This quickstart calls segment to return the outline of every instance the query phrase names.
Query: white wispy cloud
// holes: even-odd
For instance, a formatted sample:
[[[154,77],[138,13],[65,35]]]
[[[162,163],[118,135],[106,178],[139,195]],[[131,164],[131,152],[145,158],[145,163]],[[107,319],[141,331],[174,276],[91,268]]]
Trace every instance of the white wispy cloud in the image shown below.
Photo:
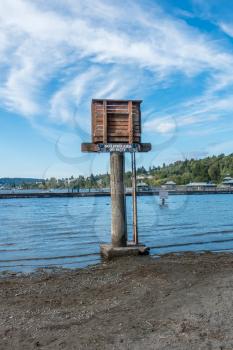
[[[209,145],[207,148],[209,153],[212,154],[218,154],[225,153],[232,154],[233,146],[233,141],[231,140],[226,140],[228,141],[220,142],[219,142],[215,144]]]
[[[29,118],[47,114],[50,123],[64,123],[72,124],[85,118],[87,111],[87,101],[92,97],[146,97],[149,84],[152,89],[169,80],[175,73],[183,74],[190,79],[204,72],[208,75],[204,89],[199,96],[174,107],[169,111],[160,111],[164,118],[150,113],[150,120],[144,126],[159,133],[171,133],[176,126],[181,127],[220,117],[232,108],[232,98],[228,95],[219,97],[218,92],[233,86],[233,55],[220,44],[215,42],[211,37],[188,25],[185,21],[169,15],[153,2],[148,6],[142,2],[136,3],[132,1],[118,2],[99,0],[76,1],[68,0],[54,0],[50,2],[43,0],[36,2],[25,0],[8,0],[0,3],[0,80],[0,103],[7,108]],[[226,27],[222,26],[223,30],[227,31]],[[74,110],[78,111],[74,117]]]
[[[177,126],[176,124],[176,120],[173,118],[167,117],[163,117],[165,118],[156,118],[151,120],[144,123],[144,130],[152,132],[154,132],[162,134],[167,134],[174,133],[175,130]]]
[[[99,69],[92,68],[77,76],[73,79],[62,86],[62,88],[57,91],[52,97],[50,103],[51,103],[50,112],[50,118],[56,121],[66,123],[75,123],[75,118],[74,111],[79,105],[86,91],[87,87],[90,87],[90,84],[95,77],[99,75]]]
[[[176,125],[176,130],[179,130],[183,128],[190,129],[190,126],[198,127],[202,126],[201,132],[199,131],[192,130],[192,134],[211,134],[211,132],[221,131],[222,129],[221,122],[224,125],[228,124],[228,128],[231,128],[231,116],[233,112],[233,99],[231,90],[225,95],[221,95],[219,96],[207,89],[206,92],[202,95],[189,100],[158,112],[150,111],[149,119],[144,125],[146,129],[156,133],[169,133],[174,130]],[[162,119],[160,116],[161,112],[165,115]],[[215,127],[210,127],[213,123],[217,124]],[[167,125],[171,127],[166,128]],[[206,127],[206,130],[202,129]]]
[[[223,31],[228,35],[231,37],[233,37],[233,26],[231,24],[222,22],[218,25],[220,25],[220,27],[222,30]]]

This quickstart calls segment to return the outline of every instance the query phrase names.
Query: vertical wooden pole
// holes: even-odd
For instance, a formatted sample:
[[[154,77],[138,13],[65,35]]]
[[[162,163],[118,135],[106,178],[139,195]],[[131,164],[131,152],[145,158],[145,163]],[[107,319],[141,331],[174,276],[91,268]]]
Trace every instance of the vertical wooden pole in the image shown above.
[[[137,213],[137,189],[136,170],[136,157],[135,152],[132,152],[132,194],[133,212],[133,240],[135,244],[138,244],[138,230]]]
[[[108,140],[107,139],[107,102],[105,99],[103,102],[103,143],[106,144]]]
[[[124,181],[124,153],[120,152],[110,152],[110,161],[111,173],[110,177],[111,187],[112,212],[112,243],[113,247],[123,247],[127,245],[127,229],[126,206],[125,198]]]
[[[96,120],[95,115],[96,111],[95,104],[94,105],[93,100],[91,106],[92,122],[92,140],[93,144],[95,142],[96,130]]]

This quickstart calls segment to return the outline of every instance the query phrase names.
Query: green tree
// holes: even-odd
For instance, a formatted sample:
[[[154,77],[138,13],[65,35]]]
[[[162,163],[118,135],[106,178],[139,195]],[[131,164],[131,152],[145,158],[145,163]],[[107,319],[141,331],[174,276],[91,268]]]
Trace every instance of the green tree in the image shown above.
[[[209,167],[208,172],[209,176],[211,181],[218,182],[220,177],[220,173],[219,164],[216,162],[214,163]]]

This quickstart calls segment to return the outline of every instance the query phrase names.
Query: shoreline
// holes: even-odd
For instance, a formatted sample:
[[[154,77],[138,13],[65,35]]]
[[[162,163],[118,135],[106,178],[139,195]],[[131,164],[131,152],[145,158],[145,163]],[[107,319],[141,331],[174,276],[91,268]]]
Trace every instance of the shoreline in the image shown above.
[[[195,350],[218,349],[227,350],[233,348],[232,324],[233,320],[232,302],[233,296],[233,253],[207,253],[197,254],[189,252],[181,255],[167,254],[158,259],[146,256],[123,258],[82,269],[69,270],[43,271],[26,276],[14,276],[0,280],[0,350],[21,349],[108,349],[132,349]]]
[[[111,195],[110,192],[59,192],[39,192],[41,193],[33,192],[27,193],[0,193],[0,199],[6,199],[29,198],[61,198],[86,197],[108,197]],[[215,195],[222,194],[233,194],[233,189],[228,190],[222,190],[194,191],[188,190],[190,191],[167,191],[169,195],[210,195],[217,194]],[[139,196],[159,196],[159,191],[138,191],[137,194]],[[126,191],[125,196],[131,196],[132,194]]]

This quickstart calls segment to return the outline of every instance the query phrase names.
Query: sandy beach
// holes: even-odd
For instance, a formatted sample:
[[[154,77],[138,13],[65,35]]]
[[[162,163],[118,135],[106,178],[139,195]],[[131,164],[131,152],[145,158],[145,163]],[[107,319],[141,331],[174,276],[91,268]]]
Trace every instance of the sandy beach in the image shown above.
[[[198,254],[188,253],[179,256],[170,254],[157,259],[146,256],[120,259],[81,270],[68,270],[40,271],[29,276],[5,276],[0,278],[0,350],[55,349],[152,349],[191,350],[206,349],[233,350],[233,304],[233,254]]]

